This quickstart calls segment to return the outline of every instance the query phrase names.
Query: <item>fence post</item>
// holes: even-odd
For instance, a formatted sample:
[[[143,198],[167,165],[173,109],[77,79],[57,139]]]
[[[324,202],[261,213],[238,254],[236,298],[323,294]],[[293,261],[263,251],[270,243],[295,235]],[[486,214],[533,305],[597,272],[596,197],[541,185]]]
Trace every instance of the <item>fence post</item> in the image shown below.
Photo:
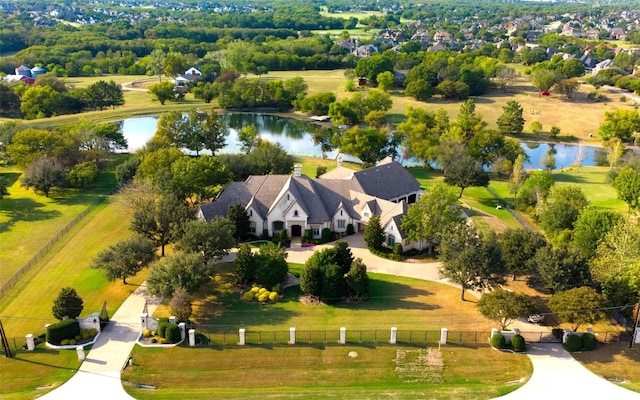
[[[448,330],[447,328],[441,328],[440,344],[443,345],[443,344],[447,344]]]
[[[396,344],[397,340],[397,327],[391,327],[390,335],[390,339],[389,343],[392,344]]]
[[[296,328],[294,327],[290,327],[289,330],[290,336],[288,344],[295,344],[296,342]]]
[[[195,329],[189,329],[188,333],[189,335],[189,346],[191,347],[195,347]]]
[[[242,346],[244,346],[246,342],[245,332],[246,332],[244,328],[240,328],[239,331],[239,340],[238,344]]]
[[[346,327],[340,327],[340,336],[339,343],[341,344],[345,344],[346,342]]]

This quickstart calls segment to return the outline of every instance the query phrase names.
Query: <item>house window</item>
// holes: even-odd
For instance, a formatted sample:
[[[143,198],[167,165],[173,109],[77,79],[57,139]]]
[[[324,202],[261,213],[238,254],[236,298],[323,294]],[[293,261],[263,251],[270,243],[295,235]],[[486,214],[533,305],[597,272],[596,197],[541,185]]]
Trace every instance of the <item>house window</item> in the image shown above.
[[[294,212],[294,216],[297,217],[299,216],[298,211],[299,210],[295,210]]]
[[[338,229],[344,229],[346,226],[346,220],[340,219],[341,220],[337,220],[337,225]]]
[[[251,233],[255,234],[256,232],[256,223],[254,221],[250,221],[249,226],[249,233]]]
[[[250,210],[249,212],[249,216],[253,216],[253,210]]]
[[[320,236],[320,228],[318,227],[313,227],[312,229],[312,233],[313,237],[316,237]]]
[[[340,210],[340,216],[344,215],[343,214],[343,210]]]
[[[364,217],[370,217],[370,213],[367,211],[364,212]]]
[[[287,195],[287,201],[291,200],[290,199],[290,195],[288,193]]]
[[[393,247],[395,243],[395,237],[393,235],[389,235],[387,238],[387,243],[389,247]]]

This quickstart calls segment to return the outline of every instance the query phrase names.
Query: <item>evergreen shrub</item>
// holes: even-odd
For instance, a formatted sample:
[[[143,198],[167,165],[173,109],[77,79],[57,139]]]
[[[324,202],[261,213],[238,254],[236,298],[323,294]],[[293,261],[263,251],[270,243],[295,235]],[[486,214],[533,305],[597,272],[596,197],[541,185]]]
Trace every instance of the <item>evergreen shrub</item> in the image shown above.
[[[574,352],[581,351],[582,349],[582,339],[579,335],[570,334],[567,338],[566,344],[565,342],[564,344],[564,348],[569,352]]]
[[[496,333],[491,337],[490,342],[491,346],[497,349],[504,349],[506,346],[506,340],[504,336],[500,333]]]

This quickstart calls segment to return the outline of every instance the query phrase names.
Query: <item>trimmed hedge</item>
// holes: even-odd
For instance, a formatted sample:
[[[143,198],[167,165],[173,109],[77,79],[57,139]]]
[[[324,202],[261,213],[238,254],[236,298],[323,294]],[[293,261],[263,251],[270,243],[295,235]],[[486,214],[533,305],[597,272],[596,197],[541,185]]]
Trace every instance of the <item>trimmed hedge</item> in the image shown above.
[[[574,352],[581,351],[582,349],[582,339],[579,335],[570,334],[567,338],[566,343],[564,343],[564,348],[569,352]]]
[[[515,352],[526,352],[526,343],[524,337],[520,335],[514,335],[511,339],[511,343],[512,347]]]
[[[497,349],[504,349],[506,346],[506,340],[504,336],[500,333],[496,333],[491,337],[490,342],[491,346]]]
[[[596,336],[590,333],[584,333],[582,337],[582,346],[583,350],[588,351],[594,350],[597,346],[597,341]]]
[[[562,340],[564,334],[564,330],[560,328],[553,328],[552,331],[552,335],[558,340]]]
[[[168,324],[166,327],[165,333],[165,337],[169,343],[176,343],[180,341],[181,339],[181,335],[180,330],[178,325],[174,324]]]
[[[46,329],[46,339],[48,343],[55,344],[60,344],[63,339],[71,339],[76,337],[80,332],[80,327],[78,321],[74,319],[67,319],[54,324],[49,325]]]
[[[170,324],[167,318],[161,318],[158,320],[157,331],[157,335],[161,338],[165,338],[166,336],[166,329],[169,324],[170,326]]]

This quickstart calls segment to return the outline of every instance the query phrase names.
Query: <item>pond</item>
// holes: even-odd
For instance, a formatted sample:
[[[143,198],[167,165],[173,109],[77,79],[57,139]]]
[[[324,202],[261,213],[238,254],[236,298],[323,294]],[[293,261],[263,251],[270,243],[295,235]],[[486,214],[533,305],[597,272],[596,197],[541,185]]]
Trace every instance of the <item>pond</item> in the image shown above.
[[[319,146],[314,145],[310,132],[314,130],[314,123],[267,114],[253,113],[225,113],[220,116],[228,128],[229,134],[226,140],[226,146],[220,153],[240,153],[240,144],[238,140],[238,132],[246,125],[254,126],[260,137],[270,141],[279,143],[288,152],[294,155],[314,157],[321,157],[322,153]],[[526,169],[542,169],[541,159],[545,157],[548,148],[555,150],[556,168],[560,169],[572,166],[581,152],[584,166],[591,166],[596,164],[595,159],[596,147],[582,146],[574,144],[548,144],[544,143],[520,142],[530,160],[525,165]],[[158,116],[143,117],[129,118],[121,121],[123,133],[129,144],[129,151],[133,152],[143,147],[156,131]],[[405,160],[404,165],[414,165],[419,163],[415,160]],[[338,154],[334,153],[328,153],[329,158],[334,158]]]

